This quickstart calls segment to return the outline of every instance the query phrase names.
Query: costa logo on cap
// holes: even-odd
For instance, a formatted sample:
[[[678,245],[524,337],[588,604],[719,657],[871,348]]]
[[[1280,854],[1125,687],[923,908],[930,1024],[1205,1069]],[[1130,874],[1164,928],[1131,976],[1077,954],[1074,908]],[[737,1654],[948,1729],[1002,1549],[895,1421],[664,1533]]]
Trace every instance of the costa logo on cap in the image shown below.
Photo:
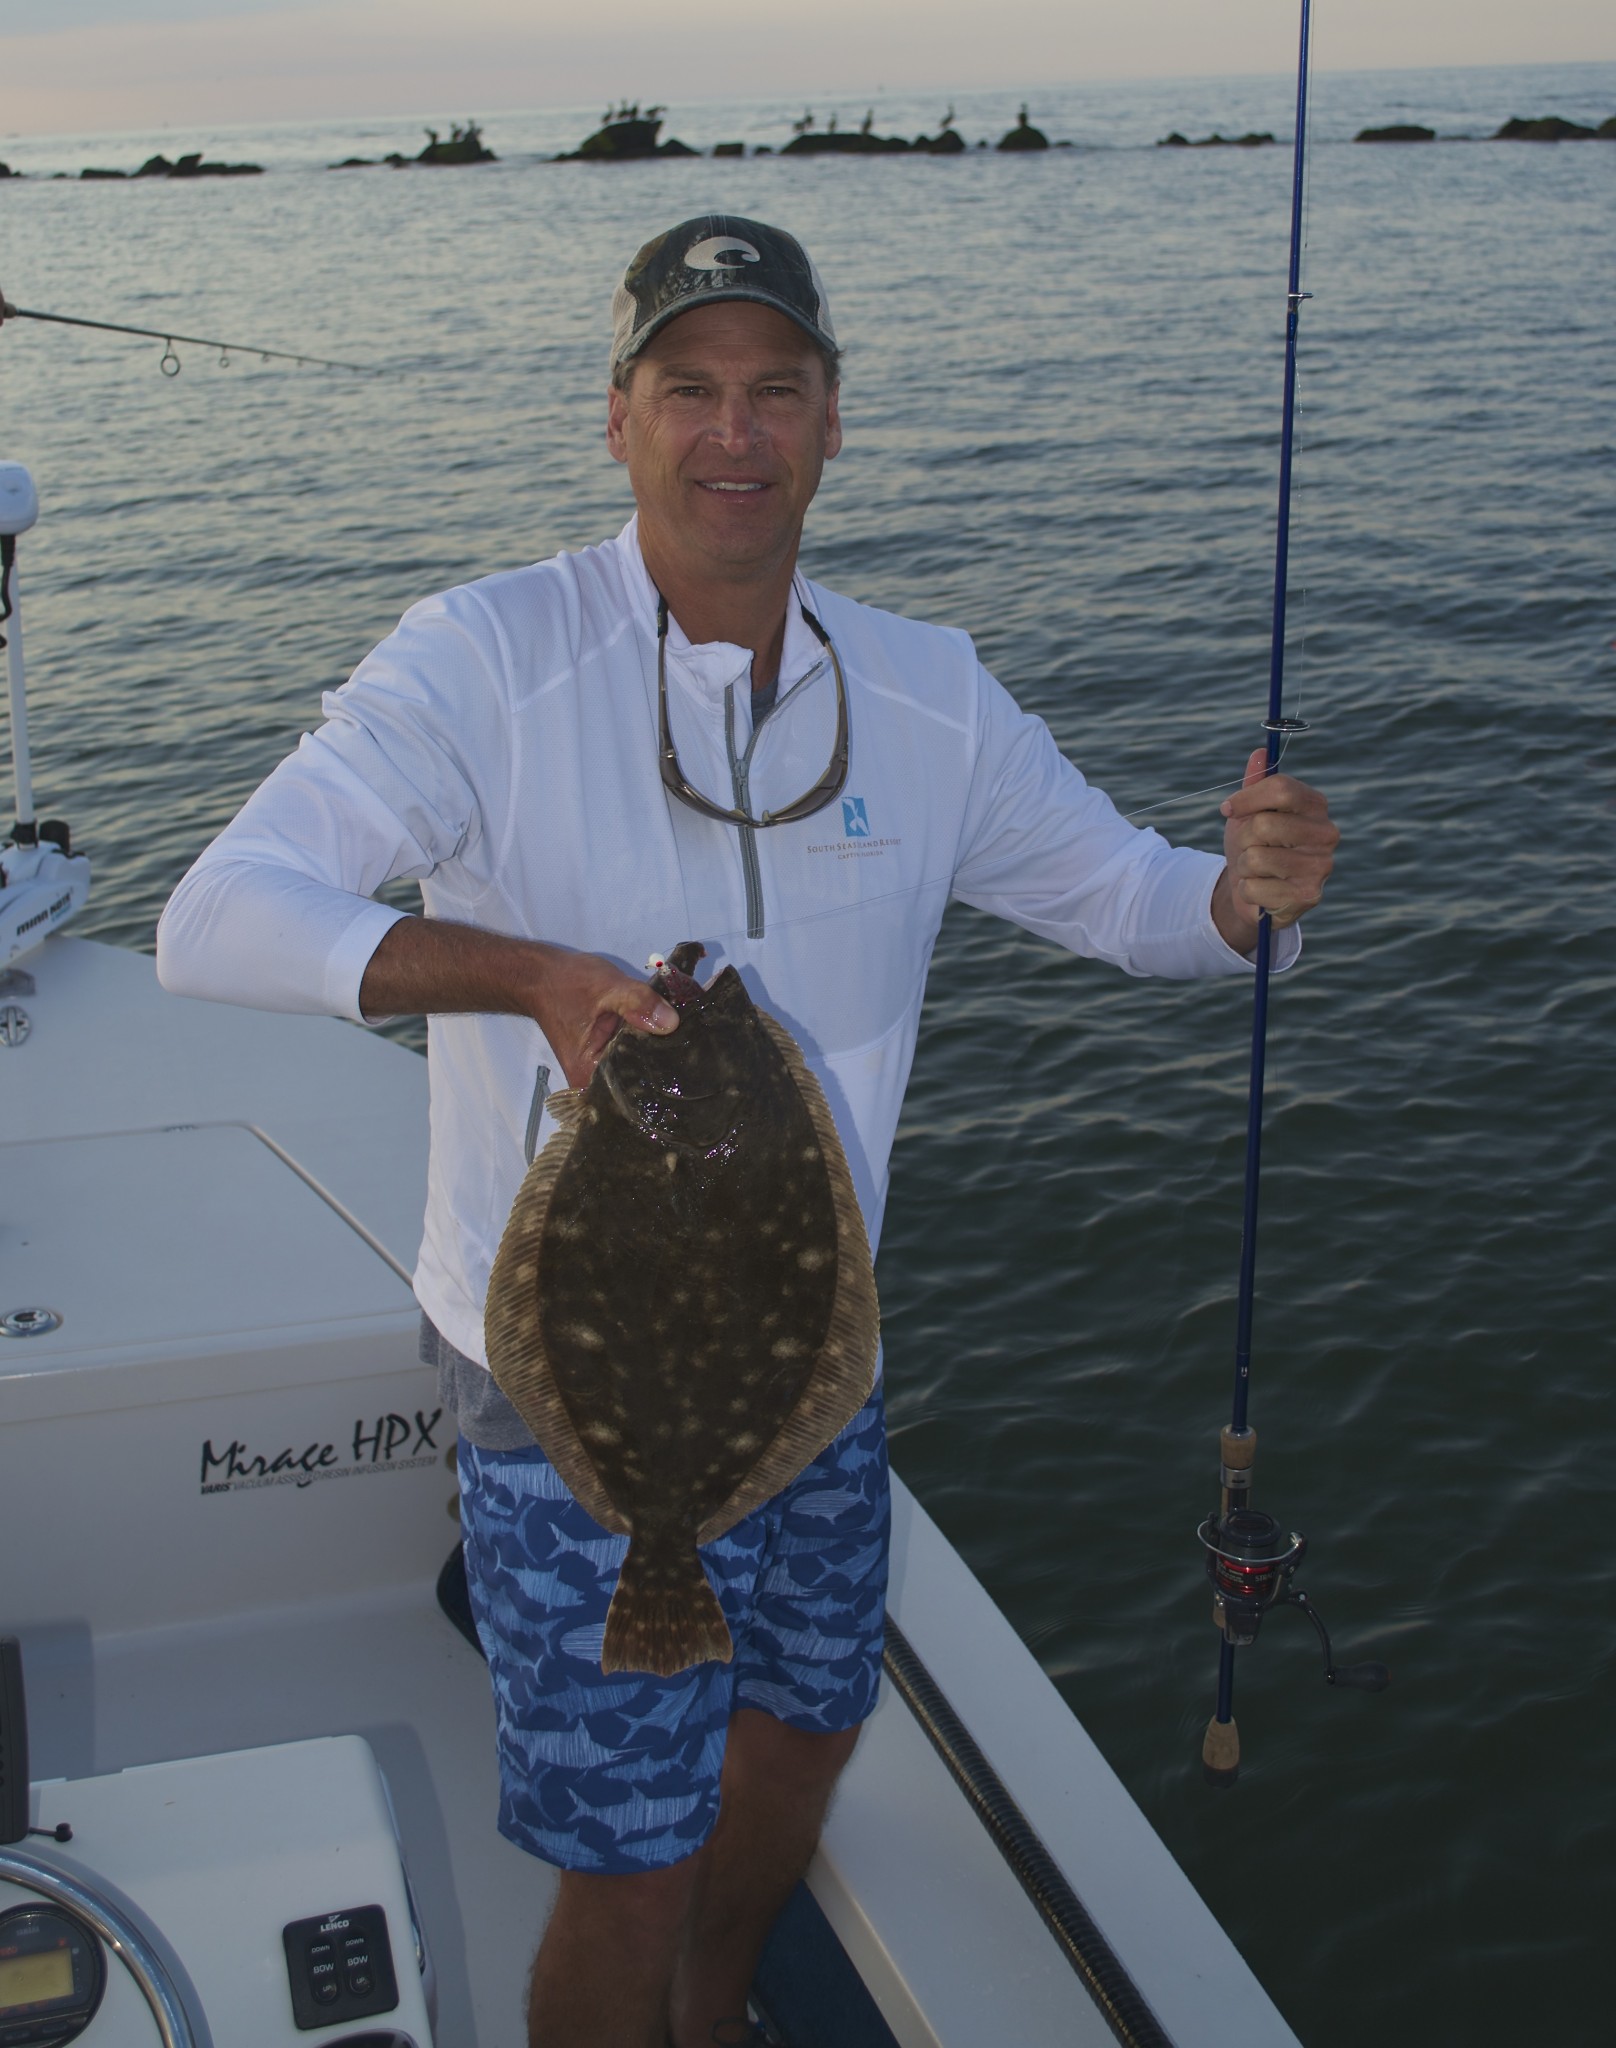
[[[762,253],[750,243],[734,237],[710,237],[695,244],[685,253],[684,262],[687,268],[713,271],[738,268],[747,263],[761,263]]]
[[[671,320],[695,307],[728,300],[762,304],[783,313],[830,355],[832,368],[838,351],[823,285],[809,257],[793,236],[766,223],[739,216],[707,214],[684,221],[644,245],[629,264],[613,298],[613,375]]]

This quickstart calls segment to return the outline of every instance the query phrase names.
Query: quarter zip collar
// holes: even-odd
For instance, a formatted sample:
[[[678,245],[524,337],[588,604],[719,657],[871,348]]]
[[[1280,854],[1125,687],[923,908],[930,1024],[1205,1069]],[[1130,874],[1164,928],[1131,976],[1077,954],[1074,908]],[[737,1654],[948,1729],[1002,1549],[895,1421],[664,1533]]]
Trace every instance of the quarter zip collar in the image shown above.
[[[722,804],[718,794],[727,775],[733,806],[744,812],[754,812],[753,778],[760,751],[771,756],[772,779],[790,770],[793,753],[805,746],[811,754],[815,706],[824,704],[822,693],[801,688],[831,670],[827,650],[802,616],[810,603],[806,580],[794,575],[782,644],[779,686],[766,740],[751,718],[752,650],[727,642],[693,644],[670,612],[664,649],[669,725],[684,760],[684,772]],[[645,565],[634,518],[614,542],[636,619],[647,637],[647,691],[656,717],[660,595]],[[739,854],[748,939],[764,938],[766,913],[763,868],[754,826],[725,823]],[[790,801],[813,783],[810,777],[776,799]],[[675,818],[675,834],[691,829],[683,818]],[[802,707],[796,719],[789,716],[793,704]],[[670,798],[670,812],[683,808]],[[696,829],[712,831],[710,822]]]
[[[670,611],[667,650],[670,672],[676,668],[691,694],[715,707],[722,706],[726,691],[733,687],[740,702],[749,703],[753,651],[729,642],[692,643]],[[781,655],[777,704],[825,663],[824,650],[801,616],[805,606],[812,608],[806,579],[797,571],[793,577]],[[636,621],[641,624],[654,653],[659,594],[640,552],[637,514],[629,520],[614,543],[633,602]]]

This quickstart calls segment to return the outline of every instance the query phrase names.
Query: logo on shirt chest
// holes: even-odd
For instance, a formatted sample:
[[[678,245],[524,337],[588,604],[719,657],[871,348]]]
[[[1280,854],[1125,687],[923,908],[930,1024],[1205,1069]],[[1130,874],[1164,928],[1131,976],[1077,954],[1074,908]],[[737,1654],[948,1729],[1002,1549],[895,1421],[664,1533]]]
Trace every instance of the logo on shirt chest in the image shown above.
[[[874,832],[865,800],[862,796],[843,796],[840,801],[843,830],[842,839],[809,843],[807,850],[811,855],[833,855],[839,859],[880,856],[902,844],[901,837],[879,835]]]

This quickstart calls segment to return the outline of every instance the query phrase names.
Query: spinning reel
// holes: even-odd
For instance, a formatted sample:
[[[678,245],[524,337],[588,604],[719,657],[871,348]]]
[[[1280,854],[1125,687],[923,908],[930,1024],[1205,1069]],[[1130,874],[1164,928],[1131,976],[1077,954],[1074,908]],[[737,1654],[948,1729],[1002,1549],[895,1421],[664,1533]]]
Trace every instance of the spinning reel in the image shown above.
[[[1378,1661],[1337,1667],[1327,1628],[1305,1591],[1293,1586],[1291,1578],[1307,1553],[1307,1537],[1284,1528],[1273,1516],[1248,1504],[1257,1437],[1254,1429],[1222,1431],[1223,1506],[1200,1523],[1196,1534],[1206,1554],[1206,1572],[1213,1589],[1213,1621],[1224,1638],[1222,1665],[1231,1672],[1233,1650],[1255,1643],[1263,1616],[1276,1606],[1293,1605],[1305,1612],[1318,1634],[1323,1651],[1325,1683],[1345,1689],[1379,1692],[1389,1684],[1389,1670]],[[1232,1785],[1240,1769],[1238,1737],[1224,1686],[1220,1682],[1219,1713],[1209,1725],[1203,1751],[1204,1774],[1215,1785]]]

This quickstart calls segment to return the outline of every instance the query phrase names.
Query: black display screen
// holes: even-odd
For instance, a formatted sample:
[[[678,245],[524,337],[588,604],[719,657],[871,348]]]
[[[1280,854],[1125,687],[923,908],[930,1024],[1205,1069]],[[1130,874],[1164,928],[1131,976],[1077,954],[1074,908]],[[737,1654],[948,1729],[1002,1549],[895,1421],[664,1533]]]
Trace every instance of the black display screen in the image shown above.
[[[64,1947],[27,1954],[0,1955],[0,2016],[6,2016],[27,2005],[71,1997],[75,1988],[71,1953]]]
[[[0,1914],[0,2048],[20,2048],[48,2036],[53,2048],[75,2039],[91,2021],[99,2005],[105,1983],[105,1965],[98,1937],[76,1915],[55,1903],[15,1907]]]

